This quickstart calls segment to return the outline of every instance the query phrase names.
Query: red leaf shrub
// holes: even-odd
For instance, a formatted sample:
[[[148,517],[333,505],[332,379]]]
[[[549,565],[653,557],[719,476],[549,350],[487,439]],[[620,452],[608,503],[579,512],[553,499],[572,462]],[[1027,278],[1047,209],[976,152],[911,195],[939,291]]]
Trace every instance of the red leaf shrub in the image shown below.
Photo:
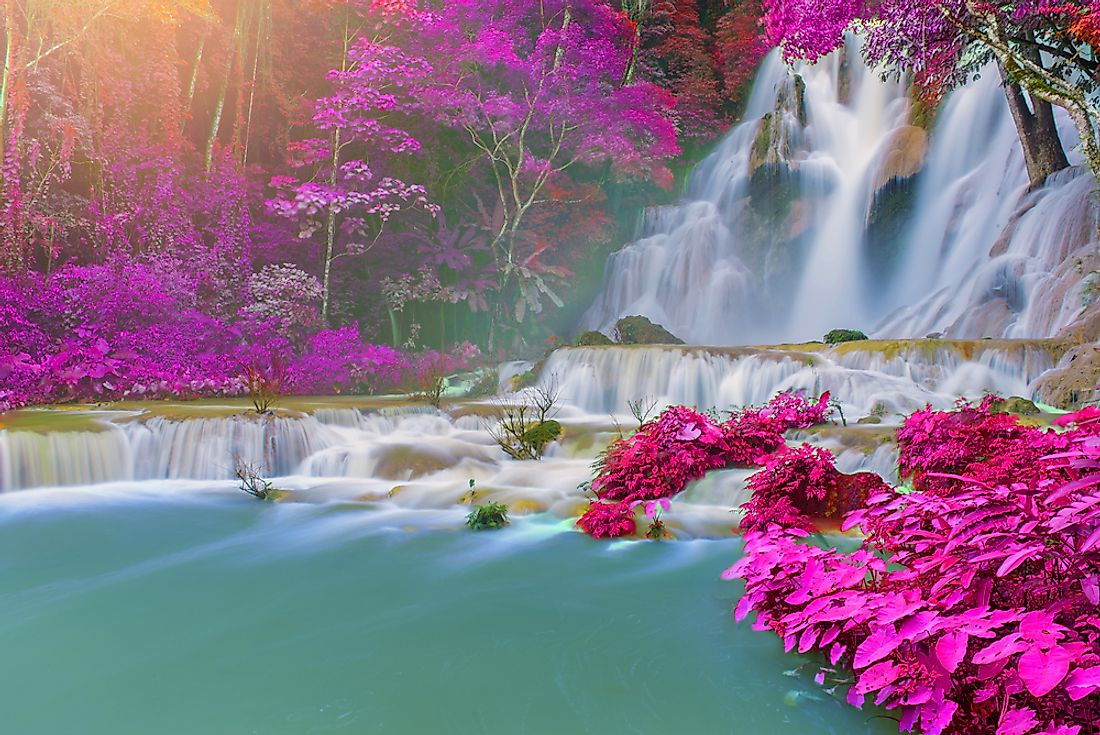
[[[988,483],[1029,482],[1041,479],[1051,469],[1039,459],[1068,446],[1068,438],[1053,431],[1021,425],[1013,415],[997,412],[1004,399],[994,396],[988,396],[978,404],[960,402],[955,411],[943,412],[926,408],[909,416],[897,434],[900,475],[911,479],[914,488],[924,492],[944,493],[959,485],[958,479],[938,475],[964,476]]]
[[[643,425],[635,435],[614,442],[595,464],[597,474],[591,486],[601,500],[625,503],[669,498],[683,491],[690,482],[700,478],[708,471],[731,466],[749,466],[760,464],[763,458],[784,446],[783,434],[789,429],[804,428],[824,421],[829,411],[829,396],[826,392],[817,402],[810,402],[801,394],[781,393],[763,407],[749,407],[733,413],[727,421],[720,424],[707,415],[686,407],[670,407],[655,419]]]
[[[655,420],[645,424],[634,436],[614,442],[597,463],[598,473],[592,484],[593,489],[602,500],[627,502],[670,497],[682,491],[689,482],[702,476],[706,471],[726,466],[729,448],[724,432],[710,417],[686,407],[674,407],[666,410]]]
[[[622,536],[633,535],[636,531],[636,524],[632,504],[625,502],[615,503],[593,502],[577,522],[578,526],[586,533],[594,538],[612,538]]]
[[[862,507],[873,492],[880,492],[889,486],[875,473],[861,473],[854,475],[845,475],[836,470],[834,456],[829,450],[805,444],[799,447],[776,453],[766,458],[763,469],[749,479],[748,486],[752,493],[751,500],[742,507],[747,511],[739,526],[745,531],[764,528],[771,524],[808,531],[814,530],[814,519],[839,519],[843,513]]]
[[[932,735],[1093,734],[1100,722],[1100,467],[1096,411],[1068,418],[1072,429],[1060,435],[1022,427],[1013,419],[990,414],[988,401],[947,413],[926,411],[901,430],[910,436],[908,470],[926,481],[927,492],[877,492],[865,508],[848,515],[844,528],[860,525],[867,535],[859,549],[850,554],[803,543],[806,532],[797,515],[792,527],[785,527],[785,497],[773,490],[779,508],[746,536],[745,556],[725,573],[745,580],[747,590],[734,611],[739,620],[756,610],[755,628],[780,634],[788,651],[817,652],[829,660],[821,675],[851,672],[838,683],[850,684],[847,701],[859,707],[869,695],[877,704],[899,712],[901,730]],[[1014,467],[1022,481],[994,482],[973,477],[937,477],[932,471],[963,468],[985,478],[1003,477],[1001,463]],[[1065,450],[1034,459],[1034,466],[1024,466],[1025,459],[1048,446],[1063,446]],[[773,474],[801,488],[808,480]],[[811,467],[826,486],[830,473]],[[981,445],[981,437],[990,437],[997,451]]]

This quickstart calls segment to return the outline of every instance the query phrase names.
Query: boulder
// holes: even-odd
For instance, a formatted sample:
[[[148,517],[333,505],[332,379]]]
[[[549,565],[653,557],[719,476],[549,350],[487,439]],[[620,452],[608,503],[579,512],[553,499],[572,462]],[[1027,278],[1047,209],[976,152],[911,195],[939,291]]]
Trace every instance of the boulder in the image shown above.
[[[644,316],[635,315],[622,318],[616,323],[615,332],[618,343],[628,345],[667,344],[685,344],[682,340],[673,335],[661,325],[652,322]]]
[[[593,330],[581,333],[573,342],[573,346],[577,347],[596,346],[605,346],[615,344],[612,340],[601,332]]]
[[[1057,367],[1043,374],[1036,383],[1035,388],[1038,399],[1044,403],[1060,408],[1070,410],[1097,399],[1098,395],[1097,387],[1100,386],[1100,350],[1092,344],[1080,346],[1066,353],[1060,361]]]
[[[1020,416],[1030,416],[1037,415],[1042,412],[1033,401],[1019,396],[1013,396],[1006,399],[999,407],[999,412],[1012,414]]]

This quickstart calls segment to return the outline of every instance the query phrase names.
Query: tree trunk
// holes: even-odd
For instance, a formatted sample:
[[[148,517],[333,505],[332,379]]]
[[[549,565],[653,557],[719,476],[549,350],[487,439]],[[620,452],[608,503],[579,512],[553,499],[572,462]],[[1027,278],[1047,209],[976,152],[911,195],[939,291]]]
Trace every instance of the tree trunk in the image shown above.
[[[192,110],[202,60],[205,47],[205,35],[199,39],[199,41],[192,65],[192,69],[180,122],[180,126],[181,134],[186,127],[187,122]]]
[[[208,174],[212,170],[213,149],[218,136],[224,111],[226,97],[242,30],[242,25],[244,12],[242,4],[238,9],[232,40],[228,45],[226,63],[212,120],[204,152],[204,160],[205,170]]]
[[[1042,186],[1051,174],[1070,166],[1059,136],[1051,103],[1030,95],[1030,103],[1020,86],[1009,79],[1003,66],[999,64],[1008,105],[1018,132],[1032,189]]]
[[[15,35],[14,24],[15,20],[12,3],[5,3],[5,53],[2,74],[0,78],[0,161],[6,146],[6,118],[7,102],[9,94],[9,86],[15,61],[14,56]]]
[[[334,256],[336,229],[336,212],[331,206],[327,215],[325,249],[323,261],[322,300],[322,321],[327,327],[329,323],[330,291],[331,265]],[[333,132],[332,139],[332,157],[329,178],[330,191],[334,191],[338,182],[341,140],[340,129],[336,128]]]

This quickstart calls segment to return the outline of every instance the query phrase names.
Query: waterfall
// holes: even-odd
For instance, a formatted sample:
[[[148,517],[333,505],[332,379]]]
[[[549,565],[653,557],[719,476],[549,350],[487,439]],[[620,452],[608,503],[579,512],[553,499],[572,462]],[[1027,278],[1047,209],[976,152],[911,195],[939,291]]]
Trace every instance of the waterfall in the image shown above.
[[[172,419],[156,416],[142,420],[102,421],[100,429],[92,431],[0,431],[0,492],[36,487],[84,485],[111,482],[181,479],[196,480],[224,480],[233,478],[238,461],[248,464],[267,476],[291,475],[308,457],[343,440],[340,430],[310,415],[269,417],[241,414],[233,416]],[[352,423],[349,416],[340,416],[345,425]],[[333,420],[331,411],[326,418]]]
[[[931,126],[915,117],[906,84],[882,81],[860,61],[857,40],[817,64],[786,68],[774,51],[762,66],[744,119],[695,171],[684,199],[677,205],[655,208],[647,214],[641,238],[611,255],[602,289],[579,326],[609,333],[619,317],[643,314],[692,344],[735,345],[816,340],[831,328],[858,328],[880,337],[919,338],[935,332],[954,338],[1052,337],[1079,317],[1088,297],[1075,261],[1094,250],[1096,207],[1090,196],[1096,182],[1079,167],[1053,176],[1044,187],[1031,193],[1017,137],[995,69],[950,95]],[[1074,128],[1061,113],[1058,121],[1067,149],[1077,144]]]
[[[816,395],[828,390],[850,418],[874,414],[889,417],[910,412],[927,404],[947,409],[961,396],[980,397],[985,391],[1024,396],[1032,395],[1032,384],[1056,363],[1061,351],[1055,344],[1002,341],[968,342],[890,343],[850,343],[834,348],[709,348],[664,346],[621,348],[575,348],[558,350],[549,358],[541,377],[543,387],[557,391],[565,402],[592,414],[629,414],[628,402],[640,400],[660,407],[677,404],[724,410],[743,405],[764,403],[779,391],[804,390]]]

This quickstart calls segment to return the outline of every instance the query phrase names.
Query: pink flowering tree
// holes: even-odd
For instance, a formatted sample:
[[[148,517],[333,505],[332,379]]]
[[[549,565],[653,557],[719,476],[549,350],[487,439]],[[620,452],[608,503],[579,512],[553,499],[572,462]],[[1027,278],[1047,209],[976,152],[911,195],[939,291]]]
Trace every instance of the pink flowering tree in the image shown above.
[[[1068,166],[1050,106],[1063,107],[1075,122],[1087,163],[1094,173],[1100,173],[1100,110],[1097,106],[1097,86],[1100,4],[1093,0],[1029,0],[1025,2],[981,2],[962,0],[765,0],[765,21],[770,40],[783,48],[786,58],[814,60],[840,47],[847,31],[861,31],[865,36],[864,56],[891,74],[914,73],[915,81],[935,97],[978,72],[985,64],[995,61],[1005,82],[1007,99],[1020,136],[1032,184],[1040,185],[1050,173]]]
[[[428,78],[432,70],[427,61],[392,44],[394,34],[414,19],[388,5],[375,7],[370,3],[349,3],[341,67],[328,73],[334,88],[331,94],[315,100],[311,123],[321,137],[301,139],[289,145],[290,163],[302,172],[301,177],[275,176],[271,183],[278,195],[267,203],[273,213],[299,221],[301,239],[313,238],[319,231],[323,237],[321,316],[326,323],[330,314],[332,264],[338,259],[367,253],[376,242],[388,223],[399,213],[414,207],[436,212],[423,187],[383,173],[390,158],[417,153],[422,145],[403,126],[402,117],[412,110],[415,86]]]
[[[422,110],[468,139],[491,176],[496,194],[491,249],[497,275],[498,316],[508,312],[519,322],[530,311],[540,311],[543,296],[561,306],[552,281],[566,274],[543,264],[539,256],[546,245],[524,237],[523,225],[532,211],[548,201],[554,179],[583,167],[595,173],[668,182],[671,176],[662,161],[678,153],[675,130],[669,118],[670,95],[655,85],[641,82],[624,83],[633,52],[633,28],[623,13],[598,0],[550,0],[536,4],[511,0],[455,0],[430,13],[421,38],[425,56],[447,59],[417,83]]]

